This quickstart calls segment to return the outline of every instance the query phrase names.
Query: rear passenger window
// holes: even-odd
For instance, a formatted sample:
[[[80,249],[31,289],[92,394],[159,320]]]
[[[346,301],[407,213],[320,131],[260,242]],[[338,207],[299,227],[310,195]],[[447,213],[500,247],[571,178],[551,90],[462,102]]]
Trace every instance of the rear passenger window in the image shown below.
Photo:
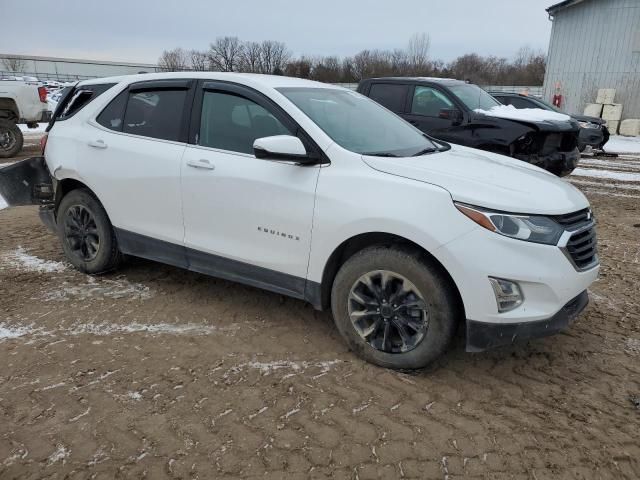
[[[278,135],[291,135],[292,133],[275,117],[264,108],[256,103],[246,98],[231,94],[208,91],[204,91],[198,144],[203,146],[242,153],[253,154],[253,142],[258,138]]]
[[[185,89],[175,90],[154,90],[130,93],[124,115],[122,132],[154,138],[175,141],[179,141],[182,120],[187,92]]]
[[[56,117],[56,121],[62,121],[71,117],[96,98],[116,84],[110,83],[108,84],[100,84],[81,86],[76,88],[72,93],[69,99]]]
[[[408,89],[408,85],[390,84],[386,84],[376,83],[371,86],[369,93],[369,97],[390,110],[396,112],[404,112],[404,108]]]

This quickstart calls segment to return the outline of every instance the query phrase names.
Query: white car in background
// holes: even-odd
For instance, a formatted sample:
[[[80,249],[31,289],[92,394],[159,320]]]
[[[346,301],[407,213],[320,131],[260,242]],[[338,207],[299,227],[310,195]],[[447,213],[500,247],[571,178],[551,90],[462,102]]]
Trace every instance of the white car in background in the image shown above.
[[[594,223],[588,201],[576,188],[543,170],[515,159],[435,141],[375,102],[355,92],[330,85],[280,76],[192,72],[137,75],[80,82],[64,100],[48,134],[44,156],[0,169],[0,194],[14,193],[8,204],[40,202],[43,221],[57,232],[69,261],[82,272],[96,274],[115,269],[125,253],[248,284],[307,301],[318,309],[331,308],[336,325],[353,351],[368,361],[390,368],[421,368],[438,358],[446,349],[460,323],[466,326],[468,350],[475,351],[564,330],[588,303],[587,289],[599,271]]]

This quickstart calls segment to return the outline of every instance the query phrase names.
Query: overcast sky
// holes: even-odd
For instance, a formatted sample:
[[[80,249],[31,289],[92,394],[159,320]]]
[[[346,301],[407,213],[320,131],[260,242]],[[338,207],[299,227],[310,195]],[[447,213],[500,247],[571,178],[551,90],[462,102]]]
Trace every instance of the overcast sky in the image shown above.
[[[392,49],[405,47],[412,33],[427,32],[431,39],[431,57],[447,61],[468,52],[510,57],[523,45],[546,51],[551,27],[545,8],[556,2],[549,0],[323,0],[310,2],[303,0],[183,0],[175,2],[164,0],[110,0],[98,3],[91,0],[65,0],[60,2],[36,0],[2,0],[2,18],[0,22],[0,53],[24,54],[155,63],[162,51],[176,47],[206,49],[211,41],[219,36],[237,36],[243,40],[276,40],[284,42],[294,54],[348,56],[366,48]]]

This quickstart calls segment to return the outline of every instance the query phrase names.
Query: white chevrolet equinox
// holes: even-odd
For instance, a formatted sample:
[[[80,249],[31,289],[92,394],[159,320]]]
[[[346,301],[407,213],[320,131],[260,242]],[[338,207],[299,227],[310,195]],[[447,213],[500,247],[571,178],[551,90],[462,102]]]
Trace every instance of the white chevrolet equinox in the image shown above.
[[[243,283],[304,300],[318,309],[331,308],[338,329],[353,351],[370,362],[389,368],[419,368],[442,355],[460,324],[465,326],[467,350],[476,351],[565,330],[588,303],[587,287],[596,279],[599,267],[594,223],[588,201],[576,188],[541,169],[507,157],[453,145],[430,138],[388,110],[358,93],[326,84],[278,76],[193,72],[136,75],[79,82],[62,101],[50,125],[43,155],[2,169],[5,200],[8,204],[39,203],[42,220],[57,232],[69,261],[82,272],[97,274],[115,269],[126,253]],[[6,188],[12,179],[30,187],[30,192]]]

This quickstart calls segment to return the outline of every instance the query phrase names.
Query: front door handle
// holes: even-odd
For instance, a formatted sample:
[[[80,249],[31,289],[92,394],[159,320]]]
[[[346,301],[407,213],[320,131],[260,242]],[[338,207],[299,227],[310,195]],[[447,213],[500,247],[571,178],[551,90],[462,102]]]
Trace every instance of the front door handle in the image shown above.
[[[97,140],[88,142],[88,144],[89,146],[94,148],[103,149],[107,148],[107,144],[102,140]]]
[[[205,159],[200,159],[196,160],[189,160],[186,162],[188,166],[195,168],[213,170],[215,169],[215,167],[209,160]]]

